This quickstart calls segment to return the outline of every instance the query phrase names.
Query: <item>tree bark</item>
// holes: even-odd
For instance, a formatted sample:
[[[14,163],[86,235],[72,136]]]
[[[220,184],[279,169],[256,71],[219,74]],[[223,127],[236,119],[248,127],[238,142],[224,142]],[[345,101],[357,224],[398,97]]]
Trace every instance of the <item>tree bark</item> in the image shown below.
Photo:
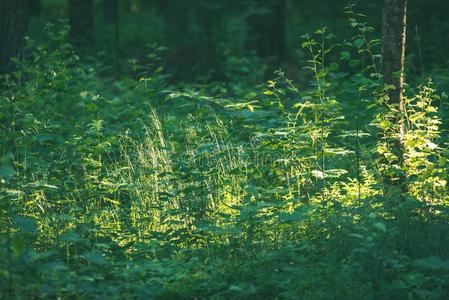
[[[392,150],[396,153],[398,166],[404,167],[404,145],[403,141],[405,128],[404,127],[405,102],[403,97],[404,83],[404,66],[406,46],[406,28],[407,6],[407,0],[384,0],[382,35],[381,62],[381,71],[385,84],[392,86],[387,92],[388,98],[388,104],[392,104],[399,109],[396,120],[399,127],[398,137],[393,138]],[[406,179],[406,173],[402,170],[397,180],[390,180],[393,178],[386,178],[388,182],[392,182],[399,187],[403,194],[407,192]]]
[[[84,47],[92,41],[93,35],[93,0],[69,0],[69,4],[68,9],[70,28],[69,37],[71,42],[75,47],[80,48]]]
[[[19,57],[23,54],[24,38],[27,32],[28,22],[30,13],[28,0],[1,0],[0,5],[0,73],[5,73],[11,71],[15,65],[11,61],[11,57]]]
[[[384,2],[382,36],[382,44],[381,55],[382,59],[381,66],[381,70],[385,84],[395,86],[388,93],[390,103],[394,103],[399,104],[401,110],[405,109],[403,108],[404,71],[404,67],[406,44],[406,27],[407,5],[407,0],[385,0]]]
[[[41,14],[42,10],[42,1],[40,0],[28,0],[30,5],[29,11],[31,16],[38,16]]]

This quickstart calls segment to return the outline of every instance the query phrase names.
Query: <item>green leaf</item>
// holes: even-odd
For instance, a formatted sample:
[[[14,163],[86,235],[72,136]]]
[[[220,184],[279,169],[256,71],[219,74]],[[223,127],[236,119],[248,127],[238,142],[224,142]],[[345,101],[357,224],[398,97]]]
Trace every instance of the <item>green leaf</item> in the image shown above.
[[[16,234],[15,236],[14,234],[11,240],[12,251],[14,256],[16,257],[20,256],[25,252],[26,246],[26,242],[24,237],[25,236]]]
[[[355,67],[359,65],[361,62],[361,61],[356,59],[351,59],[349,62],[349,64],[351,67]]]
[[[88,262],[93,264],[102,265],[106,264],[107,262],[107,261],[100,253],[96,252],[88,252],[83,255]]]
[[[364,40],[362,39],[356,39],[353,43],[354,46],[359,49],[360,48],[364,45]]]
[[[41,134],[37,135],[33,137],[35,141],[42,143],[52,140],[53,140],[54,137],[52,135],[48,134]]]
[[[314,176],[316,178],[320,179],[324,179],[325,177],[325,173],[319,170],[312,170],[311,172],[312,176]]]
[[[15,172],[14,168],[13,168],[9,165],[2,165],[4,166],[0,166],[0,178],[6,179],[10,179],[14,174]]]
[[[385,224],[381,222],[377,222],[373,224],[373,227],[380,231],[385,232],[387,231],[387,227],[386,224]]]
[[[343,169],[329,169],[331,170],[326,170],[325,175],[325,177],[335,178],[339,178],[339,177],[348,173],[348,171]]]
[[[331,63],[329,67],[330,71],[334,72],[338,70],[339,68],[339,64],[337,63]]]
[[[301,47],[304,48],[310,47],[308,46],[311,45],[311,42],[309,41],[305,41],[301,43]]]
[[[73,231],[68,231],[60,236],[60,241],[65,242],[74,242],[74,243],[78,242],[82,240],[80,236],[80,235]]]
[[[431,256],[429,257],[415,260],[416,265],[420,267],[433,270],[444,269],[449,269],[449,261],[443,261],[440,257]]]
[[[342,51],[341,54],[341,60],[348,60],[348,62],[351,58],[351,54],[350,53],[346,51]]]
[[[29,233],[35,233],[37,230],[37,225],[35,219],[28,217],[16,216],[13,221],[15,226],[21,230],[21,231]]]
[[[55,272],[60,271],[64,271],[68,270],[68,268],[63,262],[57,261],[53,261],[55,262],[50,262],[43,264],[39,266],[40,271],[50,271]]]

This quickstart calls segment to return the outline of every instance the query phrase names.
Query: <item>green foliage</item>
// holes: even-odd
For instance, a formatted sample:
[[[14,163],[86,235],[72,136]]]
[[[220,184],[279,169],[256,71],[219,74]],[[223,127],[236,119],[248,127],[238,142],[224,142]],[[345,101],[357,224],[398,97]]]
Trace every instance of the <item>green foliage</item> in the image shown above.
[[[168,84],[157,54],[162,48],[154,46],[150,66],[141,66],[135,61],[129,62],[129,76],[113,80],[98,75],[103,66],[100,62],[81,62],[65,39],[67,28],[49,31],[53,47],[29,42],[29,55],[16,71],[1,78],[0,108],[0,297],[7,299],[272,299],[444,299],[449,296],[448,173],[447,133],[440,128],[446,98],[438,94],[432,84],[407,89],[403,154],[394,153],[398,132],[396,107],[385,106],[385,89],[377,72],[377,39],[371,39],[372,31],[362,17],[348,9],[356,37],[338,44],[325,27],[303,37],[301,49],[308,58],[305,66],[307,82],[295,83],[279,70],[267,84],[261,84],[264,66],[256,56],[227,56],[226,67],[227,84],[211,83],[202,85]],[[398,192],[394,179],[405,174],[407,190]],[[404,163],[398,164],[398,155],[403,155]]]

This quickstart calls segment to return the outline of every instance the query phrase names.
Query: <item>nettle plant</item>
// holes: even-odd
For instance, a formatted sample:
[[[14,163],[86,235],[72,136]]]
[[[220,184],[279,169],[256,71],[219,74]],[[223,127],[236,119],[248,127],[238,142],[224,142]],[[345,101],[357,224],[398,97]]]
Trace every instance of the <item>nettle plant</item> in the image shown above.
[[[376,163],[379,173],[378,179],[381,184],[384,195],[396,196],[401,193],[429,203],[435,203],[443,200],[447,191],[447,152],[438,144],[441,140],[440,121],[436,101],[443,101],[444,97],[437,94],[430,80],[427,85],[419,86],[417,91],[414,95],[408,96],[404,99],[405,104],[403,133],[401,135],[397,117],[399,113],[394,105],[390,105],[384,102],[378,106],[378,112],[371,125],[375,126],[380,137],[375,148],[377,156]],[[385,101],[385,95],[380,95],[381,101]],[[399,184],[403,185],[403,189],[398,189]],[[439,194],[439,200],[434,197]],[[400,139],[401,143],[397,144]]]
[[[379,70],[380,58],[379,51],[380,40],[373,36],[374,29],[368,25],[363,14],[356,13],[351,6],[346,9],[351,27],[357,32],[352,38],[339,44],[333,43],[335,37],[324,28],[317,30],[313,36],[305,35],[301,46],[310,54],[306,69],[311,71],[312,81],[309,89],[299,89],[279,70],[276,78],[268,82],[268,87],[264,94],[268,97],[271,107],[278,111],[278,116],[284,119],[282,126],[272,127],[264,137],[266,146],[281,152],[280,159],[274,161],[272,168],[278,169],[288,187],[285,198],[304,198],[308,203],[316,192],[323,193],[332,182],[344,183],[345,190],[342,194],[354,194],[347,188],[351,186],[356,190],[357,198],[380,194],[372,189],[379,189],[383,195],[393,195],[400,192],[397,182],[404,178],[409,195],[420,200],[435,203],[435,196],[446,192],[447,176],[447,152],[438,145],[441,132],[437,101],[444,101],[446,97],[437,95],[432,83],[418,87],[416,92],[407,86],[405,102],[407,108],[401,113],[395,105],[389,104],[387,94],[389,87],[384,84]],[[400,149],[397,142],[401,138],[398,119],[404,118],[404,130]],[[344,116],[344,111],[357,111],[356,116]],[[367,175],[366,170],[372,170],[373,174]],[[338,61],[334,60],[339,49]]]
[[[351,6],[346,9],[351,26],[356,29],[357,34],[347,46],[357,49],[358,53],[362,55],[362,60],[352,60],[348,63],[353,66],[362,66],[361,70],[351,79],[355,84],[360,99],[370,98],[367,102],[367,109],[374,109],[375,115],[370,125],[374,126],[375,130],[372,134],[379,137],[375,150],[378,156],[371,159],[378,174],[377,178],[382,188],[383,192],[392,195],[404,192],[404,188],[409,195],[418,199],[432,203],[436,194],[443,195],[447,181],[447,154],[438,144],[441,132],[439,127],[441,123],[438,108],[447,97],[438,95],[430,79],[426,85],[419,86],[415,92],[410,86],[406,86],[404,99],[405,111],[400,112],[396,104],[390,104],[387,94],[389,87],[383,84],[379,66],[380,62],[379,47],[380,40],[375,38],[369,39],[374,29],[364,21],[365,15],[354,12],[353,7]],[[403,189],[398,189],[398,185],[402,185]],[[404,123],[401,134],[401,123]],[[351,56],[346,54],[341,58]]]
[[[446,98],[437,94],[431,81],[427,85],[419,86],[416,94],[405,99],[406,106],[405,121],[406,129],[403,137],[404,153],[404,163],[403,167],[408,180],[408,189],[411,194],[419,199],[433,204],[442,200],[437,198],[436,195],[442,195],[446,194],[447,176],[447,152],[438,145],[441,133],[440,128],[441,121],[438,114],[438,106],[435,105],[437,101],[442,101]]]
[[[270,104],[280,110],[284,120],[282,126],[270,131],[269,139],[283,152],[284,159],[274,162],[284,166],[287,181],[290,187],[295,187],[289,191],[291,197],[305,197],[307,201],[310,200],[311,195],[330,182],[348,172],[340,167],[339,162],[342,157],[352,154],[352,151],[346,149],[337,142],[338,127],[344,120],[340,103],[335,96],[331,79],[334,71],[339,67],[335,64],[327,62],[327,57],[336,46],[331,44],[335,36],[326,32],[326,27],[316,31],[314,36],[308,35],[303,36],[302,48],[306,50],[310,57],[305,68],[310,72],[312,79],[309,84],[310,88],[302,90],[296,87],[291,80],[287,79],[283,72],[278,71],[275,79],[268,82],[268,88],[264,94],[270,97]]]

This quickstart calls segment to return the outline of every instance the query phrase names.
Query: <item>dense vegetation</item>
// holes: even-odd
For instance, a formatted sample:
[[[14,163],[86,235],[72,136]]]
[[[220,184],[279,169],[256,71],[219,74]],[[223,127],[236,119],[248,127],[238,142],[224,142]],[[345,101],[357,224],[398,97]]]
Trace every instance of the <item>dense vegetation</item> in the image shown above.
[[[260,21],[278,15],[272,1],[236,1],[235,8],[221,1],[174,1],[169,5],[153,1],[127,1],[131,8],[120,5],[120,29],[99,18],[95,18],[96,38],[83,45],[70,38],[69,28],[64,5],[57,1],[43,1],[41,15],[30,19],[30,35],[22,57],[13,59],[16,68],[0,76],[0,299],[449,299],[449,175],[448,102],[444,91],[449,85],[445,43],[441,27],[421,33],[423,39],[436,39],[426,44],[411,45],[407,55],[404,124],[398,123],[398,107],[388,102],[388,89],[380,73],[380,30],[366,20],[381,23],[381,15],[365,17],[360,11],[382,11],[382,4],[345,7],[341,1],[310,1],[305,4],[310,10],[307,23],[287,31],[284,46],[268,46],[280,24]],[[410,16],[432,13],[436,23],[445,1],[410,4]],[[285,28],[301,22],[303,16],[289,0]],[[320,29],[300,34],[295,31],[313,26]],[[396,142],[402,126],[404,131],[400,150]],[[147,27],[132,27],[147,17]],[[328,22],[334,25],[336,33],[323,26]],[[99,1],[93,12],[102,12]],[[428,3],[434,3],[427,11],[421,11]]]

